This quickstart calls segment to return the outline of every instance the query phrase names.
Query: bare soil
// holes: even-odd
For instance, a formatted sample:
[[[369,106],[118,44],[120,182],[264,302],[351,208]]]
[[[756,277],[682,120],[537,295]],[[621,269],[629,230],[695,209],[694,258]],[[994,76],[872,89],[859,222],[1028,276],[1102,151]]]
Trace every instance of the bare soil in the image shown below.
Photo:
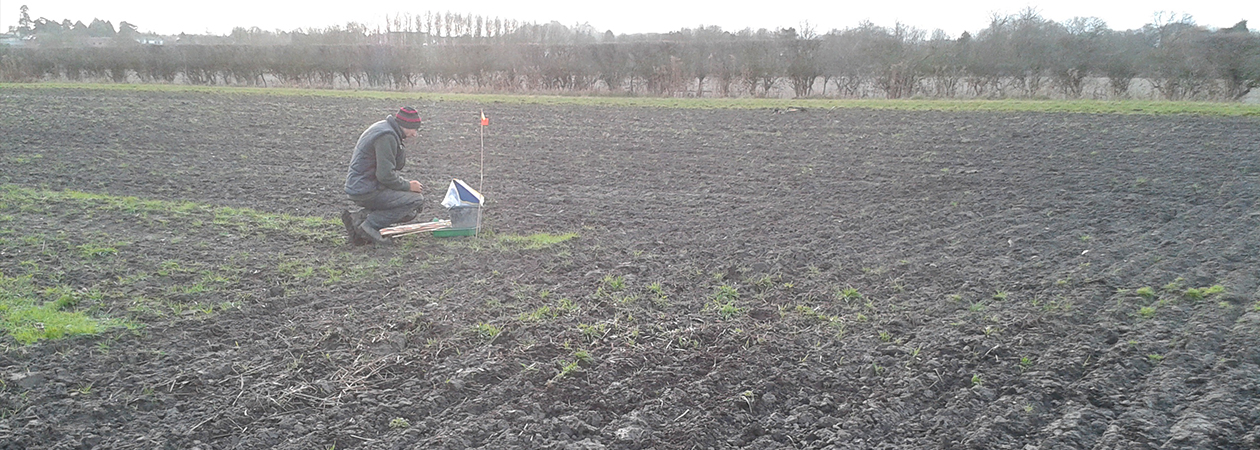
[[[107,263],[89,264],[9,238],[0,254],[0,272],[13,277],[41,267],[37,282],[103,289],[107,296],[79,307],[143,324],[140,328],[23,346],[1,335],[0,449],[171,449],[616,448],[1258,448],[1260,441],[1260,122],[1256,118],[839,110],[702,110],[491,104],[289,96],[70,90],[0,89],[0,185],[207,204],[323,219],[329,233],[309,238],[264,228],[228,230],[125,214],[78,215],[57,201],[35,212],[0,204],[1,228],[12,236],[61,237],[72,244],[91,237],[123,243]],[[342,240],[336,214],[349,205],[341,190],[351,147],[361,130],[403,104],[417,105],[426,121],[403,170],[431,189],[433,217],[442,217],[438,195],[452,177],[478,184],[489,199],[482,236],[461,238],[405,237],[386,248],[352,247]],[[197,300],[233,305],[211,313],[136,313],[133,302],[194,281],[158,275],[171,261],[231,275]],[[573,240],[545,248],[504,245],[501,237],[577,233]],[[477,116],[483,108],[489,117],[482,184]],[[1220,284],[1226,291],[1198,298],[1185,291]]]

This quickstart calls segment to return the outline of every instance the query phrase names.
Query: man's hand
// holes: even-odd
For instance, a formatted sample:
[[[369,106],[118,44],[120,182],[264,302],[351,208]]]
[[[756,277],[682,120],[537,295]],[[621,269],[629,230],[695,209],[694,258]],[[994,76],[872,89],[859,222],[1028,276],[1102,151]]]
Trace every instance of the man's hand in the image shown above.
[[[410,191],[418,193],[421,193],[423,188],[421,184],[416,180],[411,180],[409,184],[410,184]]]

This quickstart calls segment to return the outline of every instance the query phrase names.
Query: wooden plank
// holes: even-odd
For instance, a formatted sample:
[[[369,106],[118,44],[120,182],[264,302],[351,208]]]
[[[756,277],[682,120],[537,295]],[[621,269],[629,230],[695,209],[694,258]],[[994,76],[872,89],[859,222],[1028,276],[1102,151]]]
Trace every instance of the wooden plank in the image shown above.
[[[385,228],[380,230],[381,236],[396,236],[449,228],[451,224],[449,220],[440,220],[432,222],[409,224]]]

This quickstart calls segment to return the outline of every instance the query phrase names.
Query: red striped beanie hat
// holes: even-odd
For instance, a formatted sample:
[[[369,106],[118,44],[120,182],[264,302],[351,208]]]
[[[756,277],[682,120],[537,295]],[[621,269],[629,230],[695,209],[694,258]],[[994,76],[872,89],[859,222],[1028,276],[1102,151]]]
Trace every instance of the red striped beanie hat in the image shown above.
[[[418,129],[422,121],[417,111],[413,107],[407,106],[403,106],[395,115],[398,125],[404,128],[414,129]]]

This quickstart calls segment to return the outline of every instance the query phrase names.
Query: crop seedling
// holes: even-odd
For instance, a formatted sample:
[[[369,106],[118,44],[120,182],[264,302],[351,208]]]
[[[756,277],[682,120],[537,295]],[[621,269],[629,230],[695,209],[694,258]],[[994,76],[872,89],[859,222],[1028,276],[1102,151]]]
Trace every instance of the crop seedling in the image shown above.
[[[652,295],[652,302],[659,307],[664,307],[668,305],[668,296],[663,293],[663,285],[659,282],[655,282],[645,287]]]
[[[973,387],[983,385],[984,382],[982,378],[979,374],[974,374],[971,378],[971,383]]]
[[[478,324],[475,328],[477,335],[483,339],[489,341],[494,339],[501,333],[501,329],[495,325],[483,322]]]
[[[530,312],[521,314],[518,318],[521,322],[543,321],[557,317],[559,312],[549,306],[545,305]]]
[[[76,247],[82,256],[90,259],[105,256],[111,256],[117,254],[117,248],[110,246],[103,246],[92,243],[87,243]]]
[[[1143,319],[1150,319],[1155,316],[1157,311],[1155,306],[1146,306],[1139,309],[1137,315]]]
[[[840,300],[844,300],[844,301],[861,299],[862,293],[852,287],[845,287],[845,289],[839,291]]]
[[[579,324],[578,329],[586,339],[592,342],[596,341],[604,337],[608,331],[608,325],[603,323],[593,325]]]
[[[613,292],[620,291],[625,288],[623,276],[618,276],[608,275],[603,278],[602,282]]]
[[[1153,299],[1156,293],[1154,289],[1150,286],[1147,286],[1136,289],[1134,293],[1139,296],[1146,299]]]
[[[1033,365],[1033,361],[1030,357],[1024,356],[1019,360],[1019,366],[1021,371],[1027,371]]]
[[[737,397],[739,401],[743,401],[750,411],[752,411],[756,398],[756,396],[754,392],[750,390],[747,390],[740,393],[738,397]]]
[[[411,426],[408,420],[402,417],[398,417],[393,419],[389,422],[389,427],[392,429],[405,429]]]
[[[763,274],[763,275],[753,280],[753,284],[758,290],[763,292],[769,290],[774,284],[774,277],[768,274]]]
[[[561,359],[559,361],[560,371],[547,383],[550,384],[568,377],[574,372],[581,371],[580,360],[576,359],[571,362]]]
[[[892,334],[886,331],[880,331],[879,333],[879,337],[881,341],[886,342],[890,342],[892,339]]]
[[[1004,301],[1008,297],[1008,293],[1004,291],[996,291],[992,298],[998,301]]]
[[[836,318],[820,312],[809,306],[805,305],[798,305],[795,309],[797,313],[801,314],[804,317],[810,318],[826,322],[832,322],[837,320]]]
[[[659,282],[654,282],[645,288],[652,293],[658,295],[663,295],[663,285]]]
[[[724,320],[728,320],[743,312],[743,308],[738,307],[735,303],[739,296],[737,288],[727,285],[722,285],[716,289],[715,293],[711,297],[710,301],[703,309],[716,311]]]
[[[1164,356],[1159,354],[1148,354],[1147,357],[1148,361],[1155,363],[1163,362]]]

